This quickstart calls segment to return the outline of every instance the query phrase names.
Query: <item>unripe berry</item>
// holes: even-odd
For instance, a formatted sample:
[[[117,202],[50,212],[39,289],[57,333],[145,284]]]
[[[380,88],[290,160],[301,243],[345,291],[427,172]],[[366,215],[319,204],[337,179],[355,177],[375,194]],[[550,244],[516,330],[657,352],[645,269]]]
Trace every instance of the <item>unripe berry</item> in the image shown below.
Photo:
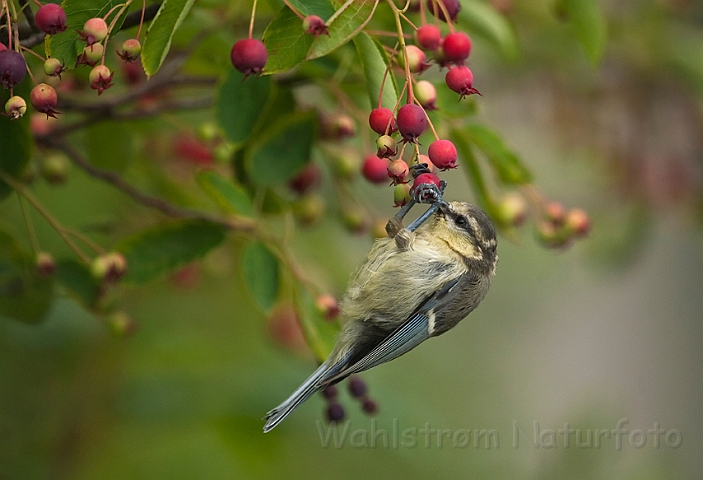
[[[89,75],[89,79],[91,88],[98,91],[98,95],[102,94],[103,91],[109,88],[113,85],[111,82],[113,75],[107,67],[103,65],[96,65],[91,71]]]
[[[355,398],[360,398],[366,395],[368,388],[366,382],[357,376],[353,375],[349,377],[348,383],[348,387],[350,395]]]
[[[355,206],[348,206],[343,209],[342,214],[342,221],[344,225],[350,232],[358,234],[364,233],[368,227],[365,211],[361,207]]]
[[[336,298],[329,294],[325,294],[317,297],[316,302],[316,306],[320,314],[327,320],[333,320],[339,316],[340,310],[339,304]]]
[[[524,198],[520,194],[513,192],[503,195],[503,198],[498,202],[497,209],[498,220],[501,224],[514,227],[519,227],[524,223],[527,217],[527,205]]]
[[[463,32],[455,32],[447,35],[442,42],[442,48],[444,59],[447,63],[462,65],[469,56],[471,51],[471,41],[467,34]]]
[[[65,70],[64,66],[61,61],[55,58],[49,58],[44,62],[43,69],[44,73],[48,76],[59,76]]]
[[[371,111],[369,115],[369,125],[373,131],[380,135],[391,134],[397,131],[397,125],[392,111],[388,108],[380,107]]]
[[[566,245],[569,240],[570,234],[563,229],[559,228],[549,221],[539,221],[536,231],[538,240],[547,247],[551,248],[562,247]]]
[[[415,97],[425,110],[437,110],[436,104],[437,94],[436,89],[432,83],[422,79],[415,84],[414,89]]]
[[[251,74],[259,75],[264,67],[268,58],[268,54],[265,46],[260,40],[254,39],[243,39],[236,42],[231,49],[230,57],[233,65],[237,70],[245,74],[245,78]]]
[[[56,4],[48,3],[40,7],[35,14],[35,23],[38,29],[48,35],[54,35],[62,32],[66,30],[66,14],[62,7]]]
[[[591,226],[591,222],[587,213],[583,209],[575,208],[568,211],[564,223],[566,227],[578,237],[584,237],[590,232]]]
[[[348,115],[342,113],[338,113],[332,116],[331,121],[332,130],[335,137],[340,138],[346,138],[353,137],[356,133],[356,126],[354,120]]]
[[[104,19],[95,17],[90,19],[85,22],[83,29],[80,33],[88,45],[91,45],[102,41],[108,35],[108,26]]]
[[[47,277],[51,276],[55,273],[56,269],[56,264],[54,260],[52,255],[46,252],[39,252],[36,257],[35,264],[37,269],[37,273],[42,277]]]
[[[383,135],[376,140],[377,150],[377,156],[381,158],[389,158],[395,156],[397,153],[397,143],[391,136],[387,135]]]
[[[416,142],[418,137],[422,134],[427,126],[427,120],[426,115],[422,108],[417,105],[411,104],[407,104],[399,109],[397,119],[398,129],[405,142]]]
[[[12,50],[4,50],[0,52],[0,82],[6,90],[12,88],[24,79],[27,72],[27,67],[23,55]]]
[[[306,34],[312,34],[315,38],[323,34],[329,36],[329,32],[325,23],[319,16],[313,15],[309,15],[303,19],[303,29]]]
[[[445,79],[447,86],[452,90],[460,94],[460,99],[463,99],[465,96],[473,94],[481,94],[478,90],[473,87],[473,75],[471,71],[468,67],[462,65],[451,68],[446,74]]]
[[[10,119],[14,120],[22,117],[26,111],[27,107],[26,102],[22,97],[18,96],[13,96],[6,102],[5,107],[5,113]]]
[[[564,206],[560,202],[554,201],[550,201],[543,206],[543,214],[546,220],[552,224],[558,227],[563,225],[566,215],[566,211]]]
[[[61,113],[55,110],[58,99],[55,89],[49,85],[44,83],[40,83],[33,88],[30,93],[30,101],[36,110],[47,115],[47,117],[55,117],[55,114]]]
[[[295,219],[303,226],[308,227],[314,224],[323,216],[325,209],[325,203],[322,197],[318,194],[313,193],[302,196],[291,204],[292,209]]]
[[[387,170],[390,164],[389,160],[385,158],[380,158],[377,156],[372,154],[366,156],[362,165],[362,174],[369,182],[377,184],[387,183],[388,178]]]
[[[415,33],[415,37],[416,41],[420,47],[426,50],[435,50],[440,46],[441,40],[441,31],[435,26],[429,24],[419,27]]]
[[[406,183],[405,180],[409,173],[409,168],[406,162],[402,159],[398,159],[391,162],[387,170],[388,176],[391,180],[394,185],[402,183]]]
[[[329,423],[339,423],[343,421],[345,417],[345,412],[343,407],[338,403],[331,403],[327,408],[326,413]]]
[[[142,48],[140,42],[136,39],[132,38],[124,41],[122,45],[120,50],[117,52],[121,59],[126,62],[135,62],[138,58]]]
[[[428,151],[428,156],[434,165],[441,170],[456,168],[457,152],[455,145],[450,140],[438,140],[429,145]]]
[[[91,265],[91,274],[98,280],[107,283],[113,283],[120,279],[126,272],[127,268],[127,263],[125,258],[120,252],[111,252],[95,258]]]
[[[51,185],[58,185],[62,184],[66,181],[70,164],[69,160],[63,154],[55,153],[41,157],[40,164],[40,172],[43,178]]]
[[[322,173],[319,167],[313,162],[309,162],[304,168],[289,181],[288,185],[291,190],[299,195],[303,195],[315,189],[319,184],[322,177]]]
[[[111,333],[116,337],[121,337],[130,336],[135,333],[137,326],[131,317],[126,312],[119,311],[110,315],[106,320],[107,325]]]
[[[431,14],[442,21],[447,22],[447,19],[444,12],[445,9],[451,21],[455,21],[461,8],[461,5],[458,0],[427,0],[427,5]],[[439,5],[436,4],[440,2],[444,5],[444,9]]]
[[[428,69],[431,65],[426,60],[426,55],[421,49],[413,45],[408,45],[405,50],[407,55],[409,71],[413,73],[421,73]],[[405,64],[404,60],[406,58],[401,54],[399,63],[403,68]]]
[[[357,150],[353,148],[341,146],[340,148],[336,149],[331,159],[331,163],[333,167],[334,174],[337,179],[349,181],[352,180],[359,170],[360,162]]]
[[[99,43],[94,43],[96,44],[86,45],[84,48],[82,56],[77,60],[81,63],[84,63],[90,66],[94,66],[102,59],[103,55],[104,49],[103,45]]]
[[[401,207],[407,204],[411,200],[410,194],[411,186],[407,183],[400,183],[394,187],[393,195],[394,199],[394,207]]]

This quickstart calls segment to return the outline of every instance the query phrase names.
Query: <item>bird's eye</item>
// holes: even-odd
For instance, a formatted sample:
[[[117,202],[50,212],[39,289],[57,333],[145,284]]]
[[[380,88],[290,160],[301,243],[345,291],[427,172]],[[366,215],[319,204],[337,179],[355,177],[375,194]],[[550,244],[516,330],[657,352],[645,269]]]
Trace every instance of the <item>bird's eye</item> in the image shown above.
[[[458,216],[455,220],[455,224],[458,226],[463,227],[467,225],[468,221],[467,221],[466,217],[462,216]]]

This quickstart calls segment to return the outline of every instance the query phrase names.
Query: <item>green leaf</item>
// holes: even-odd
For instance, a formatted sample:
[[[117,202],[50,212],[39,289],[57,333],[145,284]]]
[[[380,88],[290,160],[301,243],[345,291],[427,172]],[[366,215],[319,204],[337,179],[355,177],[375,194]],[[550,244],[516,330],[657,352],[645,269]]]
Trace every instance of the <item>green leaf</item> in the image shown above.
[[[54,281],[53,277],[40,277],[37,271],[34,257],[23,250],[18,242],[8,232],[0,231],[0,315],[15,319],[25,323],[32,324],[38,323],[44,318],[53,298],[53,291]]]
[[[202,190],[214,201],[222,208],[236,214],[251,217],[254,215],[254,210],[250,199],[245,189],[241,186],[221,176],[217,173],[211,170],[205,170],[198,173],[196,179]]]
[[[231,68],[229,74],[219,89],[217,107],[217,117],[220,125],[224,132],[227,139],[236,145],[246,141],[252,133],[263,111],[271,92],[271,82],[269,77],[249,77],[245,82],[243,74]]]
[[[561,0],[557,7],[566,17],[575,30],[575,34],[584,49],[587,56],[592,66],[596,66],[599,62],[604,52],[607,38],[607,30],[604,18],[597,6],[596,0]]]
[[[152,21],[147,31],[141,55],[141,59],[144,70],[148,77],[152,76],[159,70],[169,51],[174,33],[179,27],[190,10],[195,0],[164,0],[161,7]]]
[[[336,9],[330,2],[329,0],[289,0],[289,3],[296,9],[305,16],[312,15],[316,15],[325,20],[326,20],[333,15]],[[302,20],[301,25],[302,27]]]
[[[388,58],[381,44],[366,34],[362,32],[353,39],[354,43],[360,59],[366,80],[370,101],[371,109],[378,107],[378,101],[382,83],[385,75],[385,82],[381,102],[382,106],[393,110],[397,104],[398,94],[393,74],[391,69],[386,75],[386,68],[388,64]]]
[[[456,147],[461,159],[462,170],[466,172],[467,177],[472,186],[477,199],[478,204],[491,216],[495,218],[495,205],[493,200],[489,193],[482,173],[474,154],[468,137],[463,130],[455,129],[451,131],[451,139]]]
[[[279,289],[279,262],[275,255],[261,242],[251,242],[246,247],[242,255],[241,264],[241,271],[253,297],[261,309],[265,312],[269,312],[273,306],[277,298]]]
[[[341,9],[346,4],[344,10],[330,23],[326,18],[329,35],[321,35],[317,37],[313,43],[307,56],[308,60],[324,56],[331,52],[352,39],[364,28],[371,18],[380,0],[354,1],[348,4],[345,0],[332,0],[332,4],[336,10]]]
[[[67,259],[58,262],[55,276],[58,283],[66,290],[69,295],[80,303],[86,308],[91,309],[96,305],[99,299],[101,290],[100,286],[91,273],[89,267],[82,262],[71,259]]]
[[[45,50],[47,57],[57,58],[64,63],[67,68],[73,68],[79,55],[85,47],[85,43],[77,32],[82,30],[85,23],[88,19],[96,17],[104,17],[113,7],[125,3],[121,0],[65,0],[61,5],[66,13],[66,30],[58,34],[46,37]],[[115,25],[113,32],[118,32],[124,20],[124,14]],[[108,25],[115,14],[114,12],[108,19]]]
[[[307,54],[314,40],[313,36],[304,33],[301,19],[287,7],[283,7],[269,24],[265,30],[262,37],[268,52],[268,58],[263,73],[270,74],[284,72],[293,68],[305,60]]]
[[[210,222],[195,220],[183,220],[143,231],[120,242],[116,249],[124,254],[127,260],[127,273],[123,281],[133,284],[145,283],[172,272],[184,265],[200,258],[223,242],[225,238],[225,227]]]
[[[337,335],[339,331],[339,323],[327,321],[317,307],[315,299],[303,285],[297,284],[295,291],[295,305],[300,318],[307,344],[312,348],[315,354],[320,361],[324,361],[330,354],[334,346]]]
[[[301,170],[310,158],[313,141],[315,137],[316,117],[314,111],[303,114],[291,114],[282,118],[268,129],[252,146],[245,162],[250,179],[262,186],[280,184],[288,180],[296,173]]]
[[[116,122],[99,122],[92,125],[87,128],[85,137],[89,160],[94,165],[103,169],[112,170],[117,172],[121,172],[125,171],[135,154],[132,141],[133,139],[131,131],[126,128],[124,124]]]
[[[512,60],[516,58],[519,52],[518,42],[514,31],[507,18],[488,3],[478,0],[464,0],[462,9],[459,14],[458,18],[461,25],[465,25],[471,34],[475,34],[486,39],[499,49],[502,55],[507,59]]]
[[[15,120],[10,120],[8,116],[0,115],[0,169],[12,177],[16,179],[20,178],[31,158],[33,148],[33,144],[29,124],[29,119],[30,115],[28,113],[19,119]],[[13,190],[8,184],[0,180],[0,200],[10,195]],[[14,92],[24,98],[28,98],[28,96],[20,92],[20,88],[16,87]]]
[[[465,127],[464,131],[470,141],[480,149],[487,157],[494,169],[499,179],[506,184],[523,184],[528,183],[532,180],[531,173],[522,164],[518,157],[510,150],[506,146],[503,141],[496,133],[484,126],[479,124],[472,124]]]

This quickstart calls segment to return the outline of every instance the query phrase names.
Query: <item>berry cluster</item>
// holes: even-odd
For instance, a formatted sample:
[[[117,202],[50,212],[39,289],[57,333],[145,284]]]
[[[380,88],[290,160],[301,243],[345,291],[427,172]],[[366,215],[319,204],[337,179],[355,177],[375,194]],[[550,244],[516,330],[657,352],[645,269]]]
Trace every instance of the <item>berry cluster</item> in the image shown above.
[[[376,402],[368,396],[368,386],[358,375],[353,375],[348,378],[348,391],[351,397],[360,402],[362,411],[366,414],[372,416],[378,412],[378,406]],[[346,415],[345,409],[338,400],[339,391],[336,385],[330,385],[321,391],[324,398],[327,403],[325,410],[326,419],[331,423],[340,423],[345,419]]]

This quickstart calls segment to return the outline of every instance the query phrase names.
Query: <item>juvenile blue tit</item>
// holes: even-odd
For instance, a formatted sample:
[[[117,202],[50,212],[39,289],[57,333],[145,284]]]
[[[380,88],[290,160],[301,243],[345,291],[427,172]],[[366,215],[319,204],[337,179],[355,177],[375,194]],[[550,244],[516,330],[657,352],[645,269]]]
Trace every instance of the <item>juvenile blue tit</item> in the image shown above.
[[[496,235],[494,227],[485,213],[476,206],[461,202],[441,203],[436,212],[414,232],[402,228],[399,221],[388,224],[391,237],[377,240],[364,262],[352,276],[340,308],[346,322],[328,359],[282,403],[267,414],[264,432],[272,430],[297,407],[317,391],[342,380],[352,374],[358,373],[401,356],[429,338],[446,332],[469,314],[486,295],[496,268]]]

